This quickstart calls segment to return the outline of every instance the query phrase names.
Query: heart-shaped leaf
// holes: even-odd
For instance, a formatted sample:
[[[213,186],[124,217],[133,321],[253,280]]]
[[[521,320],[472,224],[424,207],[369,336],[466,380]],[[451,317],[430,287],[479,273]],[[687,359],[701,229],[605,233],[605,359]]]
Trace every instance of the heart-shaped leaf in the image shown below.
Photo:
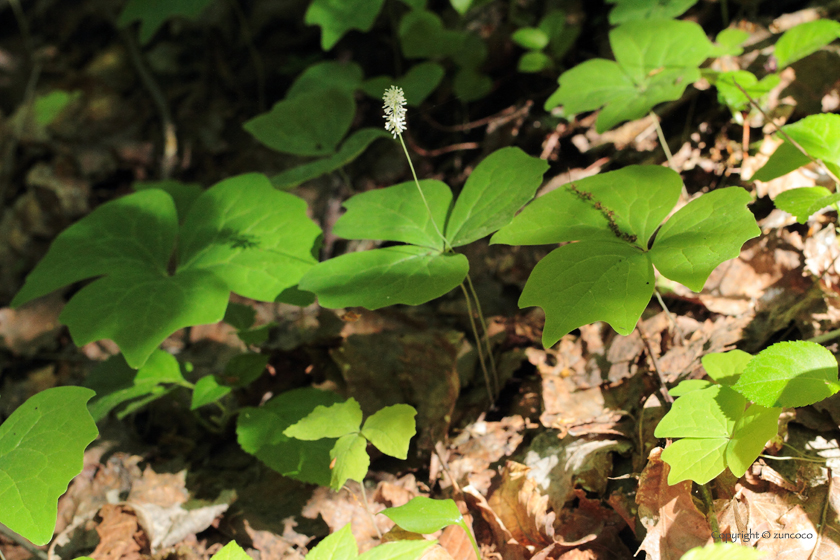
[[[318,25],[322,28],[321,46],[324,51],[330,50],[349,30],[356,29],[365,32],[370,30],[380,10],[384,0],[344,0],[337,2],[330,0],[313,0],[306,12],[304,21],[309,25]]]

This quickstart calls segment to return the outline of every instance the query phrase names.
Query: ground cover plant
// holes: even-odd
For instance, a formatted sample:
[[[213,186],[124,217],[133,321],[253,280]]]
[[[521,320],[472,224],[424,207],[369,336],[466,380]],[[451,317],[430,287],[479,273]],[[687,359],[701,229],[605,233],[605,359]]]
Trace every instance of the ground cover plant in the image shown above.
[[[839,450],[837,232],[839,157],[837,6],[817,3],[795,12],[769,3],[621,0],[600,3],[415,0],[262,2],[97,0],[55,19],[71,8],[11,1],[0,12],[0,128],[0,553],[5,558],[417,558],[726,558],[839,556],[835,469]]]

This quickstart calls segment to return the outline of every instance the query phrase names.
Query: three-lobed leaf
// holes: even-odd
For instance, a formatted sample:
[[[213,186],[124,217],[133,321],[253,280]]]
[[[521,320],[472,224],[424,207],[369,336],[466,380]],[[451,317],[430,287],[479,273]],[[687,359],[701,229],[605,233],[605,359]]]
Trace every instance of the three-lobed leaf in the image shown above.
[[[84,449],[98,434],[95,423],[88,412],[86,403],[95,393],[89,389],[80,387],[59,387],[45,390],[31,397],[13,412],[0,426],[0,522],[39,546],[49,542],[55,529],[58,499],[66,490],[71,479],[82,471]]]

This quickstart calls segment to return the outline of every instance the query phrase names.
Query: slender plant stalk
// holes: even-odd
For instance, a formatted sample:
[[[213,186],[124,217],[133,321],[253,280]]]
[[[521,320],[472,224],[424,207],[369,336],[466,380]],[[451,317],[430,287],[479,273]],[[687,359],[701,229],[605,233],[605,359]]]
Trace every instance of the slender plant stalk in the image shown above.
[[[419,183],[412,161],[410,157],[405,143],[401,133],[398,136],[409,164],[416,186],[429,215],[430,220],[436,232],[442,240],[447,251],[451,251],[453,249],[439,228],[433,216],[431,209]]]
[[[660,121],[658,116],[651,110],[650,114],[654,121],[655,126],[657,133],[658,138],[661,145],[665,154],[670,168],[676,170],[675,167],[670,149],[665,139],[663,131],[660,125]]]
[[[481,340],[476,325],[469,294],[463,282],[460,285],[466,300],[469,319],[477,345],[476,348],[481,366],[484,376],[489,400],[491,404],[495,401],[493,391],[491,388],[491,382],[481,347]]]
[[[364,482],[363,480],[359,482],[361,492],[366,511],[367,512],[371,522],[373,525],[380,540],[382,539],[382,535],[380,531],[373,515],[370,509],[368,500],[367,500]]]
[[[721,542],[719,524],[714,508],[714,504],[708,484],[700,485],[701,496],[707,509],[707,516],[712,532],[713,540],[717,543]]]
[[[467,274],[467,284],[473,298],[479,321],[481,323],[484,333],[485,348],[490,364],[490,369],[494,383],[494,394],[498,395],[500,388],[500,381],[491,345],[486,322],[482,309],[479,298],[469,274]]]

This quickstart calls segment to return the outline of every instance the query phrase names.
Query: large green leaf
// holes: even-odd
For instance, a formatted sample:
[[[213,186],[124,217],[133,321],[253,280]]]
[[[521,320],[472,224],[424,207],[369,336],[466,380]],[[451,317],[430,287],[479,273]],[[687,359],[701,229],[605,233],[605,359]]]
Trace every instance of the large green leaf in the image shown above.
[[[423,496],[417,496],[403,506],[389,508],[381,512],[404,530],[421,534],[430,534],[440,530],[450,525],[462,525],[463,517],[455,502],[450,499],[436,500]]]
[[[367,475],[370,462],[366,449],[367,440],[358,434],[348,434],[338,439],[330,452],[331,466],[331,475],[330,486],[335,491],[339,491],[344,485],[348,479],[361,483]]]
[[[509,222],[517,211],[534,196],[542,181],[542,177],[549,165],[544,161],[527,155],[520,148],[510,147],[495,151],[481,162],[472,172],[459,196],[446,225],[445,235],[453,247],[465,245],[492,233]]]
[[[431,220],[430,215],[415,183],[411,181],[385,188],[373,190],[353,196],[343,204],[347,211],[336,223],[333,230],[334,235],[348,239],[366,239],[403,242],[442,251],[444,247],[443,241]],[[423,180],[419,183],[438,228],[443,229],[452,199],[451,190],[446,184],[436,180]]]
[[[319,25],[322,29],[321,45],[323,50],[330,50],[348,31],[355,29],[365,32],[370,30],[380,10],[384,0],[313,0],[305,15],[305,22],[309,25]]]
[[[662,452],[662,459],[671,466],[667,482],[671,485],[689,479],[699,484],[705,484],[728,467],[736,477],[740,478],[762,451],[767,441],[776,435],[778,428],[777,422],[782,409],[753,405],[745,410],[746,399],[729,387],[717,385],[708,388],[690,392],[676,400],[672,408],[660,422],[654,432],[657,438],[684,438],[673,443]]]
[[[78,387],[60,387],[46,390],[34,395],[12,413],[0,427],[0,522],[37,545],[43,545],[50,541],[54,531],[57,517],[57,500],[66,490],[71,479],[82,471],[84,449],[98,434],[95,424],[87,410],[86,403],[95,394],[89,389]]]
[[[405,75],[399,78],[393,78],[389,76],[378,76],[365,81],[361,86],[367,95],[378,100],[382,99],[383,92],[391,85],[403,88],[408,106],[419,107],[426,98],[437,88],[445,73],[441,65],[434,62],[427,61],[412,66]]]
[[[699,197],[682,208],[668,220],[658,233],[650,255],[655,266],[664,276],[681,283],[696,292],[700,291],[711,272],[724,261],[737,257],[744,242],[761,234],[752,214],[745,206],[752,200],[750,194],[742,188],[732,187],[717,190]]]
[[[354,560],[358,555],[358,547],[351,531],[351,526],[349,522],[344,527],[328,536],[324,539],[307,554],[307,560]]]
[[[821,345],[806,341],[788,341],[775,344],[762,351],[751,360],[733,388],[746,397],[759,404],[770,407],[800,407],[816,403],[840,391],[840,382],[838,382],[838,364],[833,354]]]
[[[443,295],[459,285],[464,279],[470,267],[465,256],[460,254],[442,254],[438,251],[416,246],[396,246],[381,249],[347,254],[321,263],[309,271],[300,281],[300,288],[317,294],[320,305],[329,308],[357,306],[374,309],[396,304],[418,305]]]
[[[786,31],[779,39],[776,44],[774,53],[777,61],[777,65],[780,69],[815,52],[840,37],[840,22],[826,19],[821,19],[800,24]]]
[[[594,110],[606,105],[596,120],[596,131],[603,132],[623,121],[636,119],[645,115],[658,103],[678,99],[688,85],[700,78],[699,65],[711,54],[712,46],[701,27],[694,22],[655,19],[644,21],[630,21],[610,31],[610,42],[616,61],[597,59],[590,60],[562,74],[559,79],[560,88],[545,102],[546,111],[562,103],[566,114]]]
[[[836,175],[840,175],[840,115],[834,114],[819,114],[808,116],[792,124],[784,126],[782,130],[796,142],[812,157],[820,160]],[[799,151],[800,150],[785,139],[783,144],[773,153],[767,163],[752,178],[756,180],[768,181],[783,175],[809,163],[810,159]]]
[[[362,411],[358,402],[351,397],[348,401],[333,404],[329,406],[318,406],[308,415],[285,430],[284,435],[301,440],[312,441],[327,438],[339,438],[345,435],[359,433],[362,421]]]
[[[610,11],[609,22],[614,25],[634,20],[668,19],[678,17],[695,4],[698,0],[606,0],[616,6]]]
[[[553,346],[561,337],[579,326],[602,320],[608,322],[619,334],[626,335],[631,332],[654,292],[654,272],[647,255],[638,248],[626,243],[609,241],[580,241],[556,249],[538,263],[528,280],[519,301],[520,307],[538,306],[544,309],[547,318],[542,338],[545,347]]]
[[[156,32],[165,21],[176,16],[186,17],[192,19],[196,19],[212,0],[129,0],[126,4],[117,21],[118,27],[124,27],[135,21],[140,21],[141,25],[139,37],[141,43],[145,44],[149,42]]]
[[[332,439],[324,439],[316,441],[304,441],[291,438],[283,434],[284,430],[308,415],[318,406],[328,406],[343,400],[335,393],[309,388],[302,388],[282,393],[258,408],[246,407],[241,410],[237,422],[237,435],[239,444],[245,451],[254,455],[264,463],[281,474],[306,482],[326,486],[330,484],[330,451],[336,441]]]
[[[561,187],[537,199],[527,207],[506,226],[493,236],[491,243],[502,243],[514,245],[535,245],[578,240],[616,241],[616,234],[608,226],[609,221],[606,213],[611,212],[616,226],[624,233],[636,236],[638,245],[644,249],[653,233],[677,202],[682,186],[681,176],[672,170],[659,166],[627,166],[617,171],[599,174]]]
[[[366,419],[361,431],[362,435],[379,450],[387,455],[405,460],[407,456],[410,440],[416,433],[415,417],[418,413],[414,408],[406,404],[395,404],[381,409]]]
[[[277,102],[270,111],[257,116],[244,123],[243,128],[263,144],[277,151],[306,156],[322,156],[333,155],[337,146],[349,129],[355,113],[355,104],[352,93],[340,88],[329,88]]]

